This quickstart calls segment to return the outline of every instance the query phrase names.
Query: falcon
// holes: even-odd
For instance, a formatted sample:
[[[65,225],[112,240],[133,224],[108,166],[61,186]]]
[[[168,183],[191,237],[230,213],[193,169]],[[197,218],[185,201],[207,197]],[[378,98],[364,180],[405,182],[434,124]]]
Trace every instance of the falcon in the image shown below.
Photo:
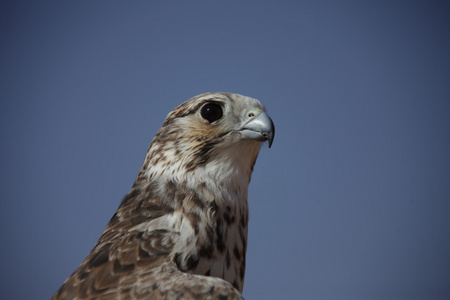
[[[169,113],[151,143],[142,166],[130,191],[124,198],[92,250],[83,262],[63,284],[51,299],[241,299],[244,281],[249,213],[247,198],[249,181],[262,143],[267,140],[270,148],[274,137],[274,124],[258,100],[237,94],[215,92],[198,95],[181,104]]]

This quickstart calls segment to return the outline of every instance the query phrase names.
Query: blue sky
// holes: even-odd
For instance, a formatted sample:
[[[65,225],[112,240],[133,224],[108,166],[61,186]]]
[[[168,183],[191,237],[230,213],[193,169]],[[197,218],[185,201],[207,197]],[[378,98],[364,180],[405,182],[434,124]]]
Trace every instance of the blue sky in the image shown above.
[[[272,148],[263,147],[256,164],[249,191],[250,219],[247,271],[244,292],[245,299],[450,299],[450,5],[444,1],[132,1],[3,1],[0,5],[1,55],[0,81],[1,163],[1,282],[0,299],[48,299],[87,255],[133,182],[143,161],[148,145],[169,111],[192,96],[209,91],[227,91],[254,97],[264,103],[276,126],[276,136]]]

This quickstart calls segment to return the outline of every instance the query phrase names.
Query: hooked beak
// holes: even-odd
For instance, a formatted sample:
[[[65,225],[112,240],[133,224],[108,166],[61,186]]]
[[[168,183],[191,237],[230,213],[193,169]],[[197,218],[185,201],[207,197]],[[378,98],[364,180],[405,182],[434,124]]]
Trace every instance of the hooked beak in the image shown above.
[[[251,121],[244,125],[241,131],[246,137],[259,141],[268,141],[269,145],[269,149],[271,146],[274,138],[275,132],[275,128],[272,120],[266,112],[261,112],[257,117],[251,120]]]

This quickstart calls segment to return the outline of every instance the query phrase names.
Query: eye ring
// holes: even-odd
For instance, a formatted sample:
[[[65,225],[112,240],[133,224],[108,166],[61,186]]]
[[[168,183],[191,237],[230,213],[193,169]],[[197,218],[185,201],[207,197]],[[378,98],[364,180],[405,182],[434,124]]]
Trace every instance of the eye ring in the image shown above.
[[[202,117],[210,123],[212,123],[222,118],[223,114],[223,111],[222,106],[216,103],[212,102],[206,104],[201,108],[201,112],[200,113]]]

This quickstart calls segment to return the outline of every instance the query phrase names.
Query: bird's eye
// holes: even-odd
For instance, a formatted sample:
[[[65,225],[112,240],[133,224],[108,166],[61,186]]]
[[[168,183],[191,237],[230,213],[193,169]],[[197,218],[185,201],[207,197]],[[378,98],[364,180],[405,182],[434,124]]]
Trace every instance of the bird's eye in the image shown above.
[[[205,105],[204,105],[201,110],[201,116],[205,119],[211,123],[212,123],[220,119],[223,115],[223,113],[221,105],[214,103],[209,103]]]

